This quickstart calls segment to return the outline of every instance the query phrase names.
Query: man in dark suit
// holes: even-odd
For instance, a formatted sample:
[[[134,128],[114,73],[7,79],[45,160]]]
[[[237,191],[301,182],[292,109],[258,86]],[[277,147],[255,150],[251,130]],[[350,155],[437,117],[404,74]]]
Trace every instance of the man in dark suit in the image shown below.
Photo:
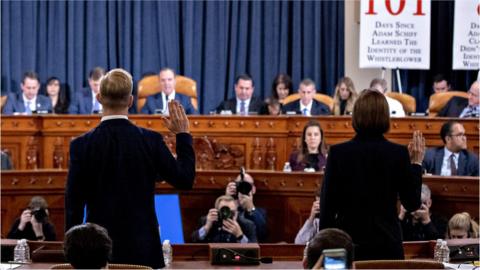
[[[468,176],[479,176],[479,161],[477,156],[467,150],[467,139],[465,135],[465,129],[461,123],[454,121],[448,121],[441,127],[440,135],[445,145],[441,147],[432,148],[427,150],[423,162],[423,168],[429,173],[436,175],[451,176],[451,175]]]
[[[217,198],[215,204],[215,208],[210,209],[206,217],[202,217],[200,222],[201,224],[201,228],[193,232],[192,237],[192,242],[217,243],[257,243],[257,238],[254,223],[247,219],[239,219],[238,216],[237,206],[233,197],[228,195],[224,195]]]
[[[262,100],[258,98],[253,96],[254,88],[254,82],[252,78],[247,74],[243,74],[238,76],[235,81],[235,91],[236,97],[222,102],[216,109],[217,113],[227,112],[228,111],[231,113],[240,115],[257,114],[268,114],[268,110],[266,104]]]
[[[121,69],[114,69],[106,74],[101,80],[98,100],[103,106],[103,115],[101,123],[94,129],[72,141],[70,147],[70,162],[65,195],[66,229],[83,222],[84,208],[86,207],[86,221],[98,224],[106,228],[113,242],[112,262],[148,265],[154,268],[162,268],[164,264],[154,204],[155,181],[163,180],[180,189],[191,189],[195,175],[195,157],[192,145],[192,138],[189,132],[189,123],[185,113],[180,104],[175,101],[169,103],[170,118],[164,118],[165,126],[176,135],[176,160],[169,150],[160,134],[153,131],[137,127],[127,119],[128,109],[133,103],[131,74]]]
[[[477,119],[480,115],[480,102],[479,98],[480,82],[476,80],[471,86],[468,92],[468,98],[458,97],[452,97],[446,105],[442,109],[437,116],[442,117],[458,117],[462,118],[477,117]]]
[[[75,93],[74,98],[69,107],[69,114],[84,114],[101,113],[102,109],[102,104],[100,104],[96,98],[96,96],[99,92],[100,82],[101,78],[105,75],[105,70],[100,67],[95,67],[89,74],[89,80],[88,78],[89,87],[81,89]]]
[[[30,115],[34,112],[39,112],[46,113],[52,111],[52,106],[50,98],[42,95],[38,95],[40,84],[38,76],[35,72],[26,72],[22,79],[21,87],[22,93],[9,93],[3,112],[5,114],[23,114]]]
[[[316,92],[315,83],[310,79],[305,79],[300,83],[298,92],[300,95],[300,99],[298,100],[284,105],[282,109],[282,113],[293,112],[298,113],[306,116],[319,115],[327,115],[331,114],[330,110],[327,105],[314,99]]]
[[[191,98],[187,96],[175,92],[176,79],[176,75],[173,69],[169,68],[162,68],[159,73],[159,80],[162,92],[156,94],[148,97],[144,106],[141,111],[142,114],[152,114],[159,113],[168,115],[168,108],[167,103],[172,100],[178,101],[184,108],[187,114],[197,114],[197,112],[193,106],[191,102]]]

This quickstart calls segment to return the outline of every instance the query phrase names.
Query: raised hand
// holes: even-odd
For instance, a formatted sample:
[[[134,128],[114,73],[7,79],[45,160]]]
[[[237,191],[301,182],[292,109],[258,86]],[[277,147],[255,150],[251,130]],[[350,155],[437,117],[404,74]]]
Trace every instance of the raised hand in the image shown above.
[[[189,121],[187,117],[184,109],[182,105],[177,102],[177,101],[174,100],[168,103],[169,114],[169,118],[163,116],[163,120],[166,126],[171,132],[175,134],[182,133],[189,133]]]
[[[425,151],[425,139],[420,131],[416,130],[418,131],[414,131],[412,141],[408,144],[408,149],[410,156],[411,163],[413,163],[421,165],[424,157]]]

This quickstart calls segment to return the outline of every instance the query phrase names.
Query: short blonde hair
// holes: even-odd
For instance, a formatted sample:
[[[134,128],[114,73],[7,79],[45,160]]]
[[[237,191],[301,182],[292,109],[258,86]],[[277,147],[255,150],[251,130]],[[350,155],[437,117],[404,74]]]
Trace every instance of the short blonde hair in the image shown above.
[[[450,230],[463,230],[467,232],[468,234],[468,238],[478,238],[479,236],[479,225],[471,218],[469,213],[465,212],[461,212],[463,213],[458,213],[452,216],[448,223],[447,234],[447,238],[451,239]]]
[[[129,99],[132,94],[133,86],[132,76],[126,71],[122,69],[113,69],[103,76],[100,83],[100,93],[102,97],[102,105],[106,107],[110,108],[119,109],[117,108],[127,107],[129,103]]]
[[[215,202],[215,208],[218,209],[220,202],[224,201],[227,202],[234,202],[235,200],[232,196],[228,195],[223,195],[219,197],[218,197]]]

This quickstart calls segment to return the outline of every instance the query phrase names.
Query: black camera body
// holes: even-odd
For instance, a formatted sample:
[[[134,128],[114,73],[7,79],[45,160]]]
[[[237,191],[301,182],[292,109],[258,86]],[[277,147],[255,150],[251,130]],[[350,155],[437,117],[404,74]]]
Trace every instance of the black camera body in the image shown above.
[[[224,220],[233,218],[233,214],[231,210],[228,206],[222,206],[218,211],[218,222],[221,224],[223,221]]]
[[[46,210],[42,208],[38,208],[40,209],[33,209],[32,208],[31,213],[39,223],[44,223],[46,220],[48,215],[47,214]]]
[[[245,194],[243,195],[247,195],[251,192],[252,188],[252,184],[244,180],[245,173],[245,169],[242,167],[240,170],[240,181],[236,182],[236,190],[237,192],[234,197],[237,199],[238,197],[238,193]]]

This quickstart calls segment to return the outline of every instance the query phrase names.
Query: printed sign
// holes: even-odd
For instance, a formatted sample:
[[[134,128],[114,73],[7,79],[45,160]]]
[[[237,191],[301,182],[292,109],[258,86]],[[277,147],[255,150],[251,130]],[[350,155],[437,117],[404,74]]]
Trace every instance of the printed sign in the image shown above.
[[[455,3],[454,24],[453,53],[452,69],[471,70],[478,70],[480,67],[480,5],[479,1],[469,0],[456,0]]]
[[[361,19],[359,55],[360,59],[360,68],[378,68],[429,69],[430,61],[430,28],[431,6],[430,0],[361,0]]]

